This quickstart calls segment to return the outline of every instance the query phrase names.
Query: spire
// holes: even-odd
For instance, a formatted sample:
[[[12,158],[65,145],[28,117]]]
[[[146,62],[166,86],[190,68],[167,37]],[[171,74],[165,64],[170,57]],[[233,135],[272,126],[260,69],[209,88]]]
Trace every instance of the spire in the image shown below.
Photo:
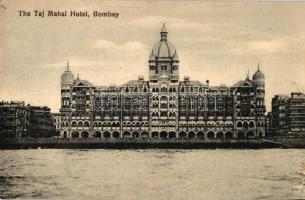
[[[168,33],[164,22],[163,25],[164,26],[162,26],[160,34],[161,34],[161,41],[167,41],[167,35]]]
[[[149,58],[150,61],[155,60],[155,57],[153,53],[153,51],[152,49],[150,56],[150,60]]]
[[[77,73],[77,79],[79,79],[79,73]]]
[[[176,61],[180,60],[179,59],[178,55],[177,54],[176,49],[172,59]]]
[[[65,67],[67,67],[66,71],[70,71],[69,68],[69,61],[67,61],[67,66]]]
[[[249,80],[249,68],[248,70],[246,80]]]
[[[258,61],[257,71],[260,71],[260,63]]]

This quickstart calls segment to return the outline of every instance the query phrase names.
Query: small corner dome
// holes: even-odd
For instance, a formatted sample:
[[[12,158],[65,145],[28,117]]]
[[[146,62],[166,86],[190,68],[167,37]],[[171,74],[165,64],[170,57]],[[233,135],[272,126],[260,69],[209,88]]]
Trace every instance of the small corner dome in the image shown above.
[[[179,58],[176,52],[176,50],[173,57],[174,62],[175,61],[179,61]]]
[[[153,52],[153,50],[150,55],[150,59],[148,60],[153,61],[156,59],[156,58]]]
[[[72,72],[68,71],[66,71],[62,74],[61,78],[61,82],[64,83],[73,83],[74,79],[74,74],[73,76]]]
[[[264,80],[265,78],[265,76],[262,72],[262,70],[261,72],[259,68],[255,73],[252,78],[254,80]]]
[[[69,69],[69,64],[67,64],[67,68],[65,72],[62,74],[61,78],[61,82],[65,84],[72,84],[74,80],[74,76],[73,74]]]

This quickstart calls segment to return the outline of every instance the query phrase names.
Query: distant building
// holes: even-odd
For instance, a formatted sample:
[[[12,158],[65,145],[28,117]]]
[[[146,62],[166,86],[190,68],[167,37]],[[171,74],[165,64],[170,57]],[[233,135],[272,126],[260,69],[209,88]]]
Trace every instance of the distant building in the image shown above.
[[[301,134],[305,135],[305,94],[303,94],[299,92],[293,92],[295,93],[291,93],[291,97],[288,100],[287,111],[286,115],[287,117],[287,121],[288,133],[297,134]]]
[[[75,78],[68,65],[61,78],[61,136],[65,138],[88,138],[92,137],[101,138],[159,138],[163,139],[168,138],[227,139],[236,138],[244,138],[265,137],[265,76],[259,68],[250,80],[249,76],[230,87],[225,85],[211,86],[207,80],[205,83],[185,77],[181,82],[179,75],[179,58],[176,49],[168,40],[168,33],[164,25],[160,33],[160,41],[153,46],[148,62],[149,80],[144,80],[143,75],[136,80],[131,80],[120,86],[96,86],[86,80]]]
[[[9,138],[32,137],[49,137],[54,135],[55,131],[51,117],[50,113],[50,109],[47,107],[42,107],[26,105],[24,102],[6,102],[2,101],[0,104],[0,138]]]
[[[281,135],[285,133],[283,132],[287,132],[286,119],[286,111],[287,101],[289,97],[288,95],[275,95],[272,100],[272,122],[271,120],[272,126],[272,135]]]
[[[50,108],[49,108],[45,106],[28,106],[30,114],[29,117],[29,126],[27,134],[30,137],[50,137],[55,135],[55,129],[53,123],[53,121],[51,117]]]
[[[291,96],[281,95],[276,95],[272,100],[272,131],[273,135],[286,135],[290,134],[295,135],[305,135],[305,95],[299,92],[292,92]]]
[[[6,102],[2,101],[1,103],[0,101],[0,138],[6,138],[21,137],[25,135],[27,131],[28,123],[28,112],[26,107],[25,106],[24,102],[16,102],[18,101]]]

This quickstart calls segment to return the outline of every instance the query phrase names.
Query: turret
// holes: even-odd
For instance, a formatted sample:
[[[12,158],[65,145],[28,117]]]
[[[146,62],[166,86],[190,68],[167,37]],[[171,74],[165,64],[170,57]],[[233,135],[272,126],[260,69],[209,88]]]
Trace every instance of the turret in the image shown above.
[[[258,67],[256,72],[254,74],[252,78],[253,78],[253,81],[257,82],[259,84],[264,84],[265,80],[265,76],[261,70],[260,71],[260,66],[258,62]]]
[[[74,76],[72,72],[70,71],[69,66],[69,62],[67,62],[66,71],[62,74],[61,79],[61,83],[65,85],[65,84],[69,85],[73,84],[74,78]]]
[[[62,74],[61,79],[61,109],[68,109],[70,108],[71,100],[71,87],[73,84],[74,80],[74,76],[72,72],[70,70],[69,62],[67,62],[66,71]]]

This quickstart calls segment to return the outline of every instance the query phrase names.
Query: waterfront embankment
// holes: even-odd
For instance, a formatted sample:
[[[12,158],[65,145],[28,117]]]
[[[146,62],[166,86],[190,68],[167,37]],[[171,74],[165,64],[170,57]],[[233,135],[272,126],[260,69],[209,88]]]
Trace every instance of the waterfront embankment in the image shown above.
[[[19,139],[0,139],[0,149],[17,149],[40,148],[72,149],[143,149],[155,148],[166,149],[194,149],[217,148],[239,148],[243,149],[280,148],[305,148],[305,138],[286,139],[284,140],[280,138],[270,139],[232,139],[228,140],[224,139],[204,140],[192,139],[161,139],[147,138],[135,139],[125,138],[113,139],[115,138],[103,139],[90,138],[88,139],[66,139],[44,138],[23,138]]]

